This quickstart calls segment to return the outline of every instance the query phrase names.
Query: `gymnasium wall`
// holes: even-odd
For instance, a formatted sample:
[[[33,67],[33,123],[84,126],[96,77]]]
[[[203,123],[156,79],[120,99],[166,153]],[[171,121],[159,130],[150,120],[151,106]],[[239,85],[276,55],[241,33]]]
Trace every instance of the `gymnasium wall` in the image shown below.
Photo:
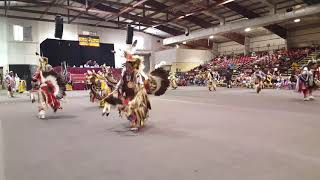
[[[36,51],[40,52],[40,43],[44,40],[48,38],[54,38],[54,34],[55,24],[52,22],[48,22],[25,20],[15,19],[0,17],[0,50],[0,55],[1,59],[0,62],[0,66],[8,67],[9,64],[37,64],[38,60],[34,54]],[[127,47],[125,43],[126,37],[126,30],[119,30],[85,26],[81,25],[64,24],[63,40],[78,40],[78,35],[85,31],[95,32],[100,38],[101,43],[109,43],[114,44],[116,52],[120,49],[124,49]],[[134,32],[134,39],[138,39],[138,50],[145,52],[153,53],[161,47],[161,43],[157,41],[160,39],[144,33]],[[13,25],[32,26],[32,41],[13,41]],[[118,51],[115,56],[115,62],[116,67],[121,67],[121,64],[125,61],[122,57]],[[5,55],[8,58],[4,58]]]
[[[161,61],[165,61],[167,65],[171,65],[171,70],[174,71],[178,70],[185,71],[191,69],[212,59],[212,53],[208,50],[185,49],[182,48],[172,48],[174,49],[170,49],[156,52],[155,54],[156,64],[160,63]]]
[[[286,48],[286,40],[274,34],[270,34],[272,35],[267,35],[256,37],[254,37],[250,38],[250,51],[253,52],[257,52],[275,50],[285,48]]]
[[[7,50],[8,52],[7,34],[7,19],[1,18],[0,19],[0,67],[3,67],[4,69],[4,73],[8,68],[7,66],[8,62],[8,55]]]
[[[318,23],[318,26],[312,28],[304,29],[298,29],[291,31],[288,32],[288,46],[291,47],[309,47],[315,45],[320,45],[320,26]]]
[[[231,42],[219,43],[218,44],[218,52],[220,55],[224,55],[239,54],[244,53],[244,45],[242,45],[236,42],[230,41]]]
[[[177,58],[177,49],[175,48],[171,48],[173,49],[170,49],[159,51],[155,53],[155,65],[158,64],[163,61],[167,63],[166,64],[170,65],[174,62],[176,62]]]

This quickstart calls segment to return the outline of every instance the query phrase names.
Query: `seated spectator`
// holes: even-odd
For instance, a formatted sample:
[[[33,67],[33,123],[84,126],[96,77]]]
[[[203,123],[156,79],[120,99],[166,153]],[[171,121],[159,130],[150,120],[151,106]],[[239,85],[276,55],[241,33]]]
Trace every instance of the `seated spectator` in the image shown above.
[[[99,64],[95,61],[93,61],[93,67],[97,68],[98,66],[99,68]]]
[[[94,62],[92,60],[88,60],[85,65],[85,67],[90,67],[94,66]]]

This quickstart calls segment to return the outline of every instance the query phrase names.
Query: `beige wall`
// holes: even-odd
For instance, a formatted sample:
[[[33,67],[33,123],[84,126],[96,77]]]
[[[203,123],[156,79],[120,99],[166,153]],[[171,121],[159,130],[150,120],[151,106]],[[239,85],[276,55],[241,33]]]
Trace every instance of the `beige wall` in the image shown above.
[[[229,55],[234,53],[235,54],[243,54],[244,52],[244,45],[238,44],[240,43],[233,42],[229,41],[231,42],[219,43],[218,46],[218,51],[220,55]]]
[[[270,34],[272,35],[268,35],[256,37],[250,38],[250,51],[253,52],[267,51],[272,50],[276,50],[284,48],[286,48],[286,40],[274,34]]]
[[[289,31],[288,36],[288,43],[289,47],[309,47],[313,45],[314,44],[320,45],[320,24],[319,27],[309,28],[310,29],[297,30]]]
[[[188,49],[182,49],[178,48],[177,51],[176,57],[176,62],[183,63],[196,63],[201,64],[211,60],[213,55],[212,54],[210,50],[206,50]]]
[[[181,71],[186,71],[191,69],[199,65],[209,61],[212,60],[212,55],[211,51],[207,50],[186,49],[178,48],[174,48],[170,49],[161,51],[155,53],[155,60],[156,64],[160,63],[161,61],[165,61],[167,65],[172,65],[171,68],[172,71],[176,71],[177,68],[183,70]]]
[[[172,63],[171,70],[172,72],[176,72],[177,68],[178,69],[183,72],[188,71],[200,65],[202,63],[190,63],[182,62],[178,63],[180,62],[174,62],[176,63]]]

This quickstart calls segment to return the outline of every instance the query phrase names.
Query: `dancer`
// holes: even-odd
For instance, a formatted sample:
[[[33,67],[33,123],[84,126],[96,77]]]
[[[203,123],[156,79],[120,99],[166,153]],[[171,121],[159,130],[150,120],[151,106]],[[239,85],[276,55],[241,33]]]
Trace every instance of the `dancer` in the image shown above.
[[[6,73],[5,80],[7,87],[7,91],[8,97],[14,97],[15,85],[15,80],[14,76],[13,71],[10,71],[7,75]]]
[[[207,84],[209,91],[212,91],[212,89],[217,90],[214,88],[213,81],[213,74],[210,69],[209,69],[207,73],[208,74],[207,77]]]
[[[177,89],[178,86],[177,85],[176,74],[174,72],[170,72],[169,81],[170,79],[170,85],[173,90]]]
[[[265,87],[271,88],[272,86],[272,75],[270,71],[269,70],[266,76],[265,85]]]
[[[117,82],[113,77],[110,70],[110,67],[103,66],[102,69],[102,73],[100,70],[97,74],[95,71],[90,71],[86,72],[87,84],[90,90],[90,101],[93,102],[96,100],[100,101],[99,106],[103,108],[103,112],[102,114],[104,117],[104,115],[108,116],[110,112],[111,108],[110,104],[108,104],[105,100],[106,97],[114,90],[117,83]]]
[[[304,99],[302,100],[306,101],[313,100],[314,98],[313,94],[312,96],[313,91],[316,87],[315,79],[315,75],[313,71],[316,69],[317,63],[316,61],[309,61],[307,65],[303,68],[302,72],[298,75],[297,84],[296,89],[297,87],[297,91],[301,93],[302,92],[304,96]]]
[[[65,92],[65,84],[62,77],[53,70],[52,66],[48,64],[48,58],[44,57],[40,57],[39,60],[40,64],[37,70],[33,76],[32,79],[34,87],[32,92],[37,92],[38,96],[39,110],[38,116],[41,120],[46,118],[46,110],[49,105],[53,110],[55,113],[58,109],[62,109],[60,102],[61,99],[66,95]],[[35,98],[33,93],[29,94],[31,95],[32,102],[35,102]]]
[[[220,78],[218,72],[214,71],[215,70],[211,71],[211,68],[210,70],[209,68],[207,77],[208,83],[208,87],[209,91],[213,91],[212,90],[216,91],[217,83],[217,82],[219,79]]]
[[[146,75],[144,72],[144,67],[142,59],[138,56],[132,56],[133,53],[129,51],[125,51],[124,56],[126,60],[124,67],[122,71],[121,78],[113,92],[109,94],[109,96],[105,98],[105,101],[113,105],[118,105],[118,109],[121,117],[124,115],[130,122],[130,130],[134,131],[138,130],[144,126],[145,122],[149,115],[149,110],[151,109],[151,105],[147,94],[154,94],[155,96],[159,96],[165,93],[170,84],[168,78],[168,74],[163,68],[159,68],[150,73],[150,75]]]
[[[225,75],[226,83],[227,84],[227,88],[232,88],[232,71],[228,66],[228,68]]]
[[[260,93],[262,89],[264,84],[263,83],[266,76],[266,75],[257,65],[255,68],[255,71],[253,75],[254,75],[255,80],[255,84],[256,92],[259,93]]]

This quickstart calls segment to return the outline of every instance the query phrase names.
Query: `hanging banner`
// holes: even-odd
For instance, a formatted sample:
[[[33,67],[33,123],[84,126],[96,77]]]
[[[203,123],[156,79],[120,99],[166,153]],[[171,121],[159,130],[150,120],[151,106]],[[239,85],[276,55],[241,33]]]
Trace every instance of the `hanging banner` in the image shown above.
[[[84,46],[100,47],[100,40],[98,36],[81,35],[80,35],[79,36],[79,45]]]

